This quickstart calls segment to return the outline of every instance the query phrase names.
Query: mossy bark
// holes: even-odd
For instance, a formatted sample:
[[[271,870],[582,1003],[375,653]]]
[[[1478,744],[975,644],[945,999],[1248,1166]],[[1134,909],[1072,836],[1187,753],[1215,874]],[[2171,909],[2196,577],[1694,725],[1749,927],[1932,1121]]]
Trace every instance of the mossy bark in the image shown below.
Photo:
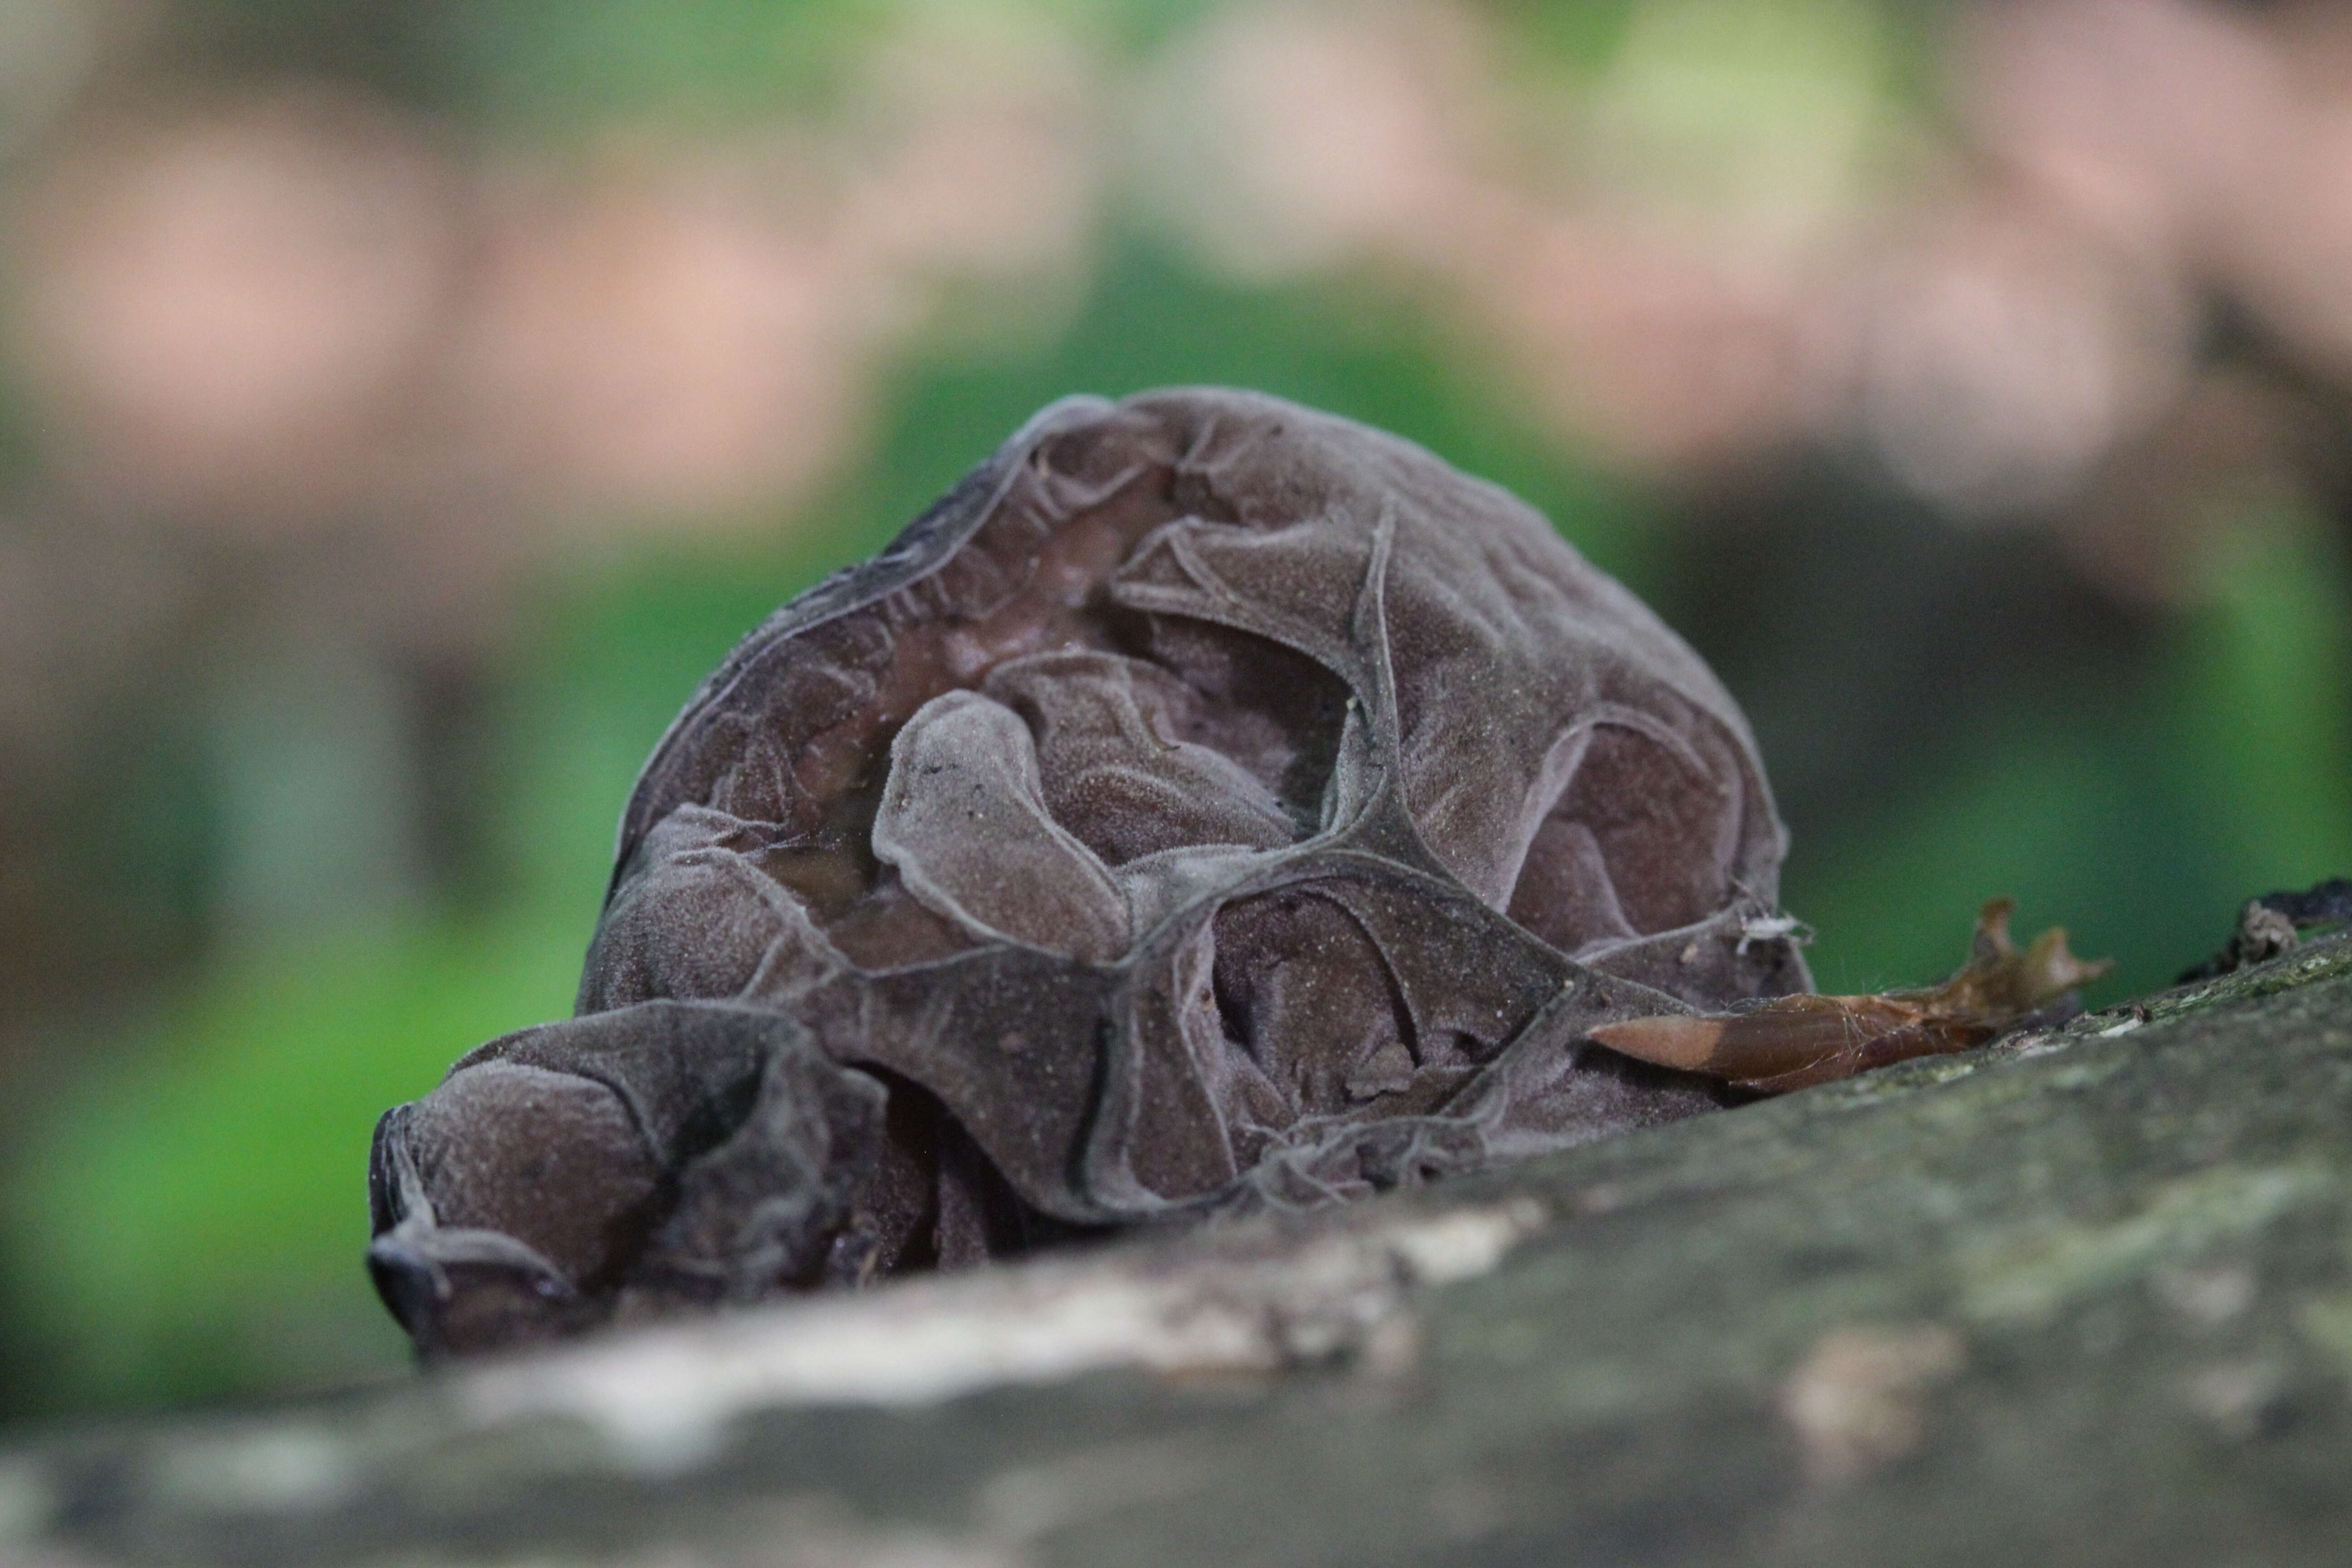
[[[2244,973],[2039,1033],[1307,1219],[1154,1240],[862,1300],[715,1321],[280,1410],[24,1439],[0,1458],[0,1561],[44,1563],[546,1563],[1066,1564],[1520,1563],[2265,1564],[2341,1562],[2352,1533],[2352,940],[2328,939]],[[1020,1327],[1068,1323],[1013,1353]]]

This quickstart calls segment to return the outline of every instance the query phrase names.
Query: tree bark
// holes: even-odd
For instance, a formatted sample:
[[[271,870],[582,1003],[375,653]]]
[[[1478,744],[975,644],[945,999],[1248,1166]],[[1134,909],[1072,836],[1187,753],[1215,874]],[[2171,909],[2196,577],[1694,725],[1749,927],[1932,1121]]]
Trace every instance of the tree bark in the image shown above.
[[[2352,1534],[2352,939],[2332,938],[2252,969],[2033,1034],[1331,1212],[1269,1218],[791,1307],[610,1334],[562,1351],[443,1371],[388,1392],[73,1435],[23,1435],[0,1458],[0,1563],[546,1563],[940,1565],[1276,1563],[2178,1564],[2338,1563]]]

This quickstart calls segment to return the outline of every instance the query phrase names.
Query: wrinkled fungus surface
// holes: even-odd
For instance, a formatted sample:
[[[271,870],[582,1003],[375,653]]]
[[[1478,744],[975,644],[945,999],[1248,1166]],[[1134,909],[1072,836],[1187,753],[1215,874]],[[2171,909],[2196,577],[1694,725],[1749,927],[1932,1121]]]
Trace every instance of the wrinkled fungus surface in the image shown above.
[[[481,1348],[658,1310],[962,1264],[1106,1230],[1252,1207],[1318,1205],[1709,1109],[1727,1092],[1710,1079],[1629,1060],[1586,1037],[1596,1026],[1806,990],[1804,965],[1772,914],[1784,837],[1742,716],[1692,650],[1522,503],[1397,438],[1259,395],[1186,390],[1049,406],[875,558],[812,588],[751,635],[688,704],[649,761],[624,815],[616,869],[572,1018],[489,1042],[380,1126],[373,1171],[376,1282],[425,1351]]]

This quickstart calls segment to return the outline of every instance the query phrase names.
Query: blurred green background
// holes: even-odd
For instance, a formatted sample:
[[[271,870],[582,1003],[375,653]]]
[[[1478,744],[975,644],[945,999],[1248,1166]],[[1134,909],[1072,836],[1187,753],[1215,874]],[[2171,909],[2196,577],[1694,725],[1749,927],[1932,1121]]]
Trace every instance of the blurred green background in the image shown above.
[[[1856,0],[1601,0],[1579,5],[1017,0],[407,0],[0,2],[0,1419],[241,1398],[402,1373],[406,1348],[361,1271],[371,1126],[478,1040],[566,1012],[634,770],[697,680],[775,603],[877,546],[1045,401],[1187,381],[1254,385],[1395,430],[1526,497],[1700,647],[1749,710],[1796,841],[1783,889],[1828,991],[1929,982],[1958,963],[1978,902],[1998,893],[2119,963],[2103,995],[2154,987],[2217,946],[2246,896],[2352,870],[2352,493],[2341,458],[2352,331],[2352,26],[2332,6],[2116,0],[1942,6]]]

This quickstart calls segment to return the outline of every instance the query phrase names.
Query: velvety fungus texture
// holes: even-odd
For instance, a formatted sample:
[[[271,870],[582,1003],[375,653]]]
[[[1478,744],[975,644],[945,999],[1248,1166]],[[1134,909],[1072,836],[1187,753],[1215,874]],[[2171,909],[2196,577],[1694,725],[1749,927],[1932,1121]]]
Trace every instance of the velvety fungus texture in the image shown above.
[[[481,1348],[667,1310],[961,1264],[1121,1227],[1255,1207],[1324,1204],[1712,1108],[1727,1092],[1713,1079],[1630,1060],[1587,1037],[1612,1021],[1717,1008],[1809,988],[1774,904],[1784,836],[1743,718],[1694,652],[1524,504],[1398,438],[1260,395],[1190,388],[1047,407],[877,556],[803,594],[749,637],[687,706],[646,767],[623,819],[616,868],[572,1018],[491,1041],[378,1130],[371,1265],[386,1300],[426,1352]]]

